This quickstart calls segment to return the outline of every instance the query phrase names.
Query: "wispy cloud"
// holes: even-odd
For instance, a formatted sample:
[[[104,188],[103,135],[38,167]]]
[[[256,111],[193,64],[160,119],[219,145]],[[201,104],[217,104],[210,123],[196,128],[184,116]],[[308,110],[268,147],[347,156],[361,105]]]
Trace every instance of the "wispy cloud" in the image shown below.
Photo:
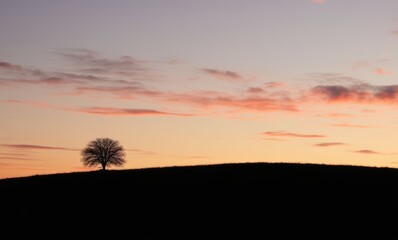
[[[366,154],[382,154],[382,153],[372,150],[367,149],[364,149],[360,150],[354,151],[355,153]]]
[[[340,118],[348,118],[353,116],[352,114],[344,113],[326,113],[328,114],[324,114],[318,115],[322,117],[333,118],[339,119]]]
[[[122,85],[122,86],[134,84],[137,82],[160,79],[161,75],[154,73],[157,71],[147,65],[152,64],[160,64],[153,61],[149,61],[139,60],[130,56],[123,56],[116,58],[105,57],[95,51],[84,49],[62,49],[55,52],[66,60],[67,64],[58,71],[48,70],[46,71],[32,67],[28,67],[4,61],[0,61],[0,73],[2,73],[0,80],[0,86],[38,85],[61,86],[65,85],[70,86],[93,85]]]
[[[79,149],[70,148],[62,147],[47,146],[39,145],[21,144],[0,144],[0,147],[13,148],[13,149],[28,150],[60,150],[75,151],[79,151]]]
[[[238,73],[233,71],[228,71],[213,69],[206,68],[202,68],[201,71],[212,76],[217,79],[226,80],[242,80],[244,79],[241,74]]]
[[[337,73],[308,73],[306,79],[309,80],[318,82],[319,84],[323,84],[327,85],[332,84],[344,84],[359,85],[364,83],[364,81],[360,79],[344,75],[345,74]]]
[[[177,113],[173,113],[160,111],[149,109],[135,109],[121,108],[99,107],[90,107],[88,108],[81,108],[73,109],[72,111],[82,112],[83,113],[100,115],[117,116],[144,116],[151,115],[172,116],[183,116],[185,117],[190,116],[194,116],[193,114]]]
[[[145,70],[139,65],[144,62],[133,57],[125,55],[115,59],[108,58],[104,57],[98,52],[92,50],[86,49],[76,49],[71,48],[67,49],[59,49],[58,54],[62,56],[68,60],[81,66],[88,67],[96,69],[98,68],[106,70],[107,69],[129,70]]]
[[[301,107],[308,103],[336,103],[343,102],[369,104],[385,104],[398,103],[398,85],[377,85],[365,84],[362,80],[335,73],[309,74],[310,79],[319,81],[315,87],[304,89],[293,88],[279,89],[285,85],[279,82],[268,82],[261,85],[247,88],[235,93],[219,91],[197,91],[193,90],[177,91],[154,88],[135,78],[143,72],[152,71],[147,67],[148,61],[138,60],[134,57],[124,56],[113,58],[104,57],[94,51],[82,49],[66,49],[58,53],[72,63],[74,70],[70,72],[66,71],[41,71],[6,62],[0,62],[0,69],[11,71],[29,73],[32,78],[0,78],[0,82],[8,84],[20,84],[24,86],[28,84],[42,84],[54,86],[64,86],[63,91],[71,96],[87,96],[108,95],[119,100],[130,100],[151,101],[162,105],[167,104],[172,107],[166,111],[159,109],[112,108],[101,106],[85,108],[53,106],[49,104],[26,103],[33,107],[52,108],[67,111],[72,111],[91,114],[112,115],[118,116],[127,115],[159,115],[190,116],[194,114],[180,113],[173,109],[181,109],[178,104],[185,109],[193,108],[188,111],[199,111],[200,115],[215,111],[240,113],[253,112],[270,112],[274,111],[295,112],[302,112]],[[245,78],[239,72],[206,68],[202,68],[201,71],[214,77],[231,80],[244,80]],[[131,71],[135,73],[129,77],[115,78],[102,73],[108,71]],[[340,85],[320,85],[319,82],[327,83],[345,83]],[[83,74],[80,68],[96,70],[92,72],[88,71]],[[101,69],[105,71],[96,71]]]
[[[147,88],[141,85],[137,86],[127,87],[82,87],[78,88],[76,94],[82,95],[88,93],[108,93],[114,95],[122,99],[133,99],[139,97],[143,97],[162,102],[169,102],[178,103],[184,105],[188,105],[204,107],[215,107],[232,108],[250,111],[298,111],[294,101],[287,96],[275,94],[269,96],[265,95],[260,96],[252,95],[241,97],[238,94],[234,95],[221,92],[207,91],[184,93],[180,93],[161,91]]]
[[[251,87],[247,89],[247,92],[251,94],[255,94],[264,93],[265,91],[263,88],[259,87]]]
[[[290,99],[289,97],[282,94],[272,95],[264,94],[260,96],[253,94],[246,95],[242,94],[231,94],[220,92],[209,92],[201,91],[203,92],[198,92],[178,94],[172,94],[160,96],[166,101],[175,102],[186,105],[186,104],[208,108],[226,108],[250,112],[256,111],[257,112],[284,111],[295,112],[299,111],[294,100]]]
[[[116,96],[121,99],[126,99],[147,98],[151,100],[155,100],[161,103],[176,103],[184,106],[199,107],[202,111],[210,108],[233,109],[245,112],[264,112],[277,111],[298,112],[299,110],[296,105],[296,102],[283,94],[274,94],[271,96],[263,95],[259,96],[253,95],[245,96],[241,97],[236,95],[219,92],[203,91],[199,92],[183,93],[164,92],[147,88],[138,85],[129,87],[79,87],[73,95],[82,95],[92,93],[108,93]],[[56,106],[41,102],[25,100],[6,100],[2,102],[23,104],[39,108],[50,108],[67,111],[72,111],[85,113],[109,115],[137,115],[141,114],[164,115],[193,116],[193,114],[157,111],[158,110],[142,109],[109,108],[100,106],[88,108],[82,108],[64,107]]]
[[[56,71],[58,72],[46,71],[35,69],[27,68],[19,65],[13,64],[6,62],[0,62],[0,72],[3,73],[0,79],[0,84],[3,85],[15,86],[24,85],[29,85],[34,86],[34,85],[63,86],[78,86],[92,84],[108,84],[131,85],[137,83],[126,77],[125,79],[116,79],[113,77],[100,76],[99,72],[95,72],[94,74],[84,74],[78,73],[64,72]]]
[[[137,97],[150,97],[152,98],[167,94],[157,90],[153,90],[143,86],[143,85],[139,83],[136,83],[131,86],[103,86],[81,87],[77,87],[75,93],[74,91],[73,95],[81,95],[93,93],[105,93],[113,95],[121,99],[133,99]]]
[[[363,125],[349,124],[343,123],[339,123],[341,124],[329,124],[329,126],[338,127],[356,128],[374,128],[373,126]]]
[[[346,143],[338,142],[322,142],[324,143],[320,143],[314,144],[314,146],[319,147],[329,147],[334,146],[347,145]]]
[[[8,62],[4,61],[0,61],[0,71],[7,74],[16,74],[20,76],[22,75],[26,75],[38,77],[42,77],[46,76],[46,73],[44,71],[34,68],[30,67],[26,67]]]
[[[27,105],[36,108],[55,108],[57,107],[48,104],[44,102],[35,101],[27,100],[1,100],[0,102],[15,104]]]
[[[281,82],[268,82],[264,84],[264,87],[267,88],[277,88],[284,87],[285,85],[285,83]]]
[[[87,81],[100,81],[101,79],[97,77],[90,75],[75,74],[67,73],[46,71],[35,68],[22,66],[8,62],[0,62],[0,71],[2,74],[0,81],[3,85],[44,85],[59,86],[64,85],[83,84]]]
[[[184,158],[193,159],[206,159],[210,157],[207,156],[197,155],[193,155],[191,156],[187,156]]]
[[[137,82],[127,86],[77,86],[72,94],[81,96],[100,93],[103,97],[104,93],[119,99],[129,100],[133,99],[148,100],[154,101],[162,104],[167,103],[174,103],[170,106],[180,105],[184,107],[191,107],[195,111],[199,109],[203,114],[210,109],[231,110],[238,112],[270,112],[274,111],[297,112],[302,111],[297,107],[309,102],[325,103],[339,103],[374,104],[398,104],[398,85],[382,85],[378,86],[369,84],[347,85],[318,85],[310,89],[303,94],[298,94],[299,90],[283,91],[273,91],[272,88],[268,89],[264,87],[252,87],[247,89],[240,93],[231,93],[212,91],[203,91],[177,92],[161,90],[147,87]],[[51,108],[86,113],[108,115],[162,115],[191,116],[194,114],[180,113],[173,111],[166,111],[147,109],[142,109],[110,108],[101,106],[97,106],[90,108],[78,108],[53,106],[49,104],[33,102],[34,101],[23,101],[33,107]],[[328,117],[338,117],[351,116],[348,113],[333,113]],[[21,100],[10,100],[7,102],[22,103]]]
[[[261,86],[255,87],[249,87],[246,91],[247,93],[252,94],[258,94],[269,93],[269,90],[273,90],[277,88],[281,88],[285,86],[285,84],[281,82],[267,82]]]
[[[113,58],[103,56],[98,52],[86,49],[62,49],[55,52],[68,62],[64,66],[68,67],[69,71],[64,67],[56,71],[44,71],[7,62],[0,62],[0,71],[8,73],[0,78],[0,86],[11,85],[21,87],[40,85],[51,86],[60,91],[54,95],[71,97],[82,96],[97,96],[106,94],[120,100],[136,100],[157,102],[163,105],[166,103],[173,106],[179,105],[206,114],[209,109],[218,109],[222,112],[266,112],[275,111],[298,112],[297,101],[291,97],[289,92],[278,92],[271,89],[282,87],[282,83],[276,82],[269,82],[259,87],[254,87],[242,92],[235,93],[208,91],[197,91],[189,90],[178,92],[150,87],[141,81],[152,75],[154,71],[148,66],[157,62],[140,60],[130,56],[124,56]],[[161,115],[192,116],[192,114],[178,113],[172,110],[166,111],[147,109],[110,108],[102,106],[98,106],[87,108],[79,108],[71,106],[55,106],[49,103],[24,100],[9,100],[8,103],[15,103],[24,104],[37,108],[48,108],[60,110],[94,114],[111,115]],[[202,72],[217,78],[231,80],[245,80],[242,74],[233,71],[205,68],[201,68]]]
[[[0,62],[0,69],[3,69],[15,71],[21,71],[25,69],[22,66],[14,64],[12,64],[8,62]]]
[[[39,79],[35,79],[31,78],[32,79],[24,78],[17,78],[13,77],[15,78],[0,78],[0,84],[4,86],[25,86],[23,87],[30,86],[38,85],[59,86],[64,86],[68,85],[69,86],[81,84],[84,84],[84,82],[79,80],[71,79],[66,79],[58,77],[47,77]]]
[[[37,170],[42,167],[39,166],[41,165],[33,164],[27,164],[26,162],[14,161],[8,161],[6,162],[0,162],[0,166],[3,167],[11,167],[10,169],[28,170]],[[30,161],[35,159],[13,159],[15,160]]]
[[[272,138],[266,138],[263,140],[274,141],[286,141],[286,139]]]
[[[152,155],[157,154],[153,151],[149,151],[147,150],[137,149],[127,148],[126,151],[134,152],[139,154],[148,155]]]
[[[33,101],[23,100],[4,100],[3,102],[21,104],[27,105],[36,108],[48,108],[60,110],[65,111],[78,112],[82,113],[99,115],[116,116],[144,116],[149,115],[168,116],[166,115],[173,116],[182,116],[186,117],[191,116],[195,116],[194,114],[180,113],[167,112],[150,109],[121,108],[105,107],[85,107],[80,108],[70,107],[64,107],[60,106],[50,105],[46,103]]]
[[[7,156],[25,156],[28,154],[18,153],[0,153],[0,155]]]
[[[149,61],[138,59],[134,57],[126,55],[115,58],[106,57],[95,51],[87,49],[59,49],[56,53],[63,57],[66,61],[74,66],[76,71],[84,73],[94,74],[109,75],[116,75],[128,77],[137,80],[153,80],[158,77],[148,65],[150,63],[156,63],[153,61]]]
[[[269,131],[267,132],[263,132],[264,135],[275,137],[288,137],[305,138],[321,138],[326,137],[325,135],[313,134],[306,134],[296,133],[281,131]]]
[[[25,160],[29,161],[36,160],[38,159],[25,158],[21,157],[6,157],[0,156],[0,159],[5,160],[20,160],[25,161]]]

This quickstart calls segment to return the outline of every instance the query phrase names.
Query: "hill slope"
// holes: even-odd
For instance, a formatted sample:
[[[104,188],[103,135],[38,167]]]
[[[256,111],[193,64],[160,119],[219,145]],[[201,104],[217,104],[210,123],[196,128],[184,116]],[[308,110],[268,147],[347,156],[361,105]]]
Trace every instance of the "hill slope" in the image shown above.
[[[3,209],[3,217],[9,219],[9,223],[20,224],[38,221],[49,223],[70,218],[85,222],[97,221],[99,219],[124,219],[135,226],[134,230],[153,229],[176,236],[194,232],[198,234],[222,229],[222,232],[240,229],[262,230],[274,226],[294,226],[308,234],[307,225],[335,233],[352,229],[354,223],[361,223],[361,232],[366,234],[379,223],[385,228],[384,232],[378,232],[378,237],[395,233],[393,226],[397,223],[398,189],[398,169],[345,166],[335,166],[311,164],[257,163],[245,163],[243,164],[225,164],[204,166],[153,168],[149,169],[100,171],[33,176],[0,180],[0,192]],[[369,223],[373,228],[365,228]],[[288,234],[288,230],[279,234]]]
[[[78,188],[82,184],[91,184],[95,182],[100,182],[114,186],[123,185],[187,185],[216,184],[273,184],[311,184],[363,184],[367,183],[372,184],[377,183],[391,185],[398,183],[398,169],[388,168],[363,167],[359,166],[337,165],[306,164],[284,163],[238,163],[234,164],[225,164],[192,166],[170,167],[126,170],[116,170],[68,173],[59,174],[39,175],[27,177],[0,179],[0,188],[28,186],[32,184],[37,187],[53,187],[60,184],[64,187],[74,185],[78,183]]]

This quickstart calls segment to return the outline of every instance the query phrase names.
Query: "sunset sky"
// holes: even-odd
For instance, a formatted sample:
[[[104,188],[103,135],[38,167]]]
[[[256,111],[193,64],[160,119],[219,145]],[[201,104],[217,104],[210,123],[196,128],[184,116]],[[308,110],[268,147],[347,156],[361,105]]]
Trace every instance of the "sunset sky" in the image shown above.
[[[398,168],[398,1],[394,0],[109,0],[0,0],[0,178],[43,174],[94,170],[82,166],[80,152],[89,141],[102,137],[108,137],[119,141],[127,151],[125,169],[171,166],[247,162],[279,162],[339,164]]]

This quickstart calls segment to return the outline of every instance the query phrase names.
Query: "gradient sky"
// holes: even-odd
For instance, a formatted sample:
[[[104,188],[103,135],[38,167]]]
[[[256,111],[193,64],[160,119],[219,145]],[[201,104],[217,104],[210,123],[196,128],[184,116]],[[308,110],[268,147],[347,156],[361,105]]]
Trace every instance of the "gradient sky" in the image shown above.
[[[92,170],[82,166],[80,152],[90,140],[100,137],[108,137],[119,141],[127,151],[127,162],[124,168],[138,168],[240,162],[288,162],[356,165],[398,168],[398,0],[119,0],[67,0],[0,0],[0,178],[52,173]]]

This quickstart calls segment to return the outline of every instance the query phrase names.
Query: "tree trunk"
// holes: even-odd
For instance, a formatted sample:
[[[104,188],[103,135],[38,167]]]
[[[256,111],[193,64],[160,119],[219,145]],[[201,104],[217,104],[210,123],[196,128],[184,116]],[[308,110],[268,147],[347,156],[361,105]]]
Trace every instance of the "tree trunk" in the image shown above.
[[[102,170],[105,171],[106,169],[106,164],[102,164]]]

